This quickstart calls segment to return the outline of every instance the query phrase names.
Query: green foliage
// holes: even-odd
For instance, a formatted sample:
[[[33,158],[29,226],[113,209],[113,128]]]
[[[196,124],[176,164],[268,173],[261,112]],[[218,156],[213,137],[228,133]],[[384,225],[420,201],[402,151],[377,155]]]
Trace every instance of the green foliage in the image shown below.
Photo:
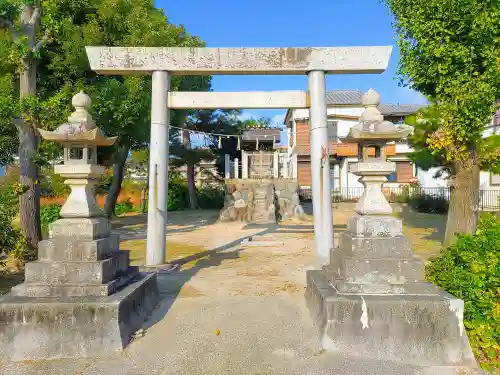
[[[262,117],[258,119],[253,119],[253,118],[239,122],[239,126],[242,130],[247,129],[256,129],[269,128],[271,125],[271,118]]]
[[[168,211],[176,211],[185,209],[189,207],[189,196],[187,184],[181,177],[179,174],[171,173],[169,177],[168,190]]]
[[[1,185],[0,188],[0,254],[3,253],[8,254],[13,250],[16,244],[21,238],[19,230],[13,226],[13,221],[18,211],[18,198],[10,186]]]
[[[498,148],[489,150],[488,156],[479,154],[488,150],[483,145],[482,135],[485,127],[495,110],[495,100],[500,97],[500,60],[497,53],[500,48],[500,7],[497,1],[471,0],[462,0],[450,2],[439,0],[385,0],[394,15],[400,53],[399,73],[401,84],[409,86],[430,98],[433,103],[433,113],[426,114],[432,121],[416,126],[426,128],[415,144],[420,149],[428,148],[433,155],[451,162],[475,159],[482,165],[487,159],[490,164],[500,163],[500,155]]]
[[[438,195],[417,194],[409,196],[408,203],[411,208],[419,212],[426,213],[444,214],[448,212],[449,205],[449,201],[445,197]]]
[[[37,253],[36,249],[31,248],[29,244],[27,239],[20,234],[19,237],[10,253],[11,258],[15,259],[19,261],[23,264],[26,262],[36,260],[37,258]]]
[[[99,183],[97,184],[95,188],[95,192],[97,195],[106,194],[107,194],[109,190],[113,180],[113,174],[111,169],[108,169],[105,174],[101,176]]]
[[[224,203],[225,193],[223,189],[214,187],[206,186],[208,187],[203,187],[199,189],[198,194],[198,201],[200,208],[205,209],[223,209]]]
[[[120,215],[127,213],[133,212],[135,210],[133,204],[130,200],[127,199],[125,202],[121,202],[116,204],[115,209],[115,215],[119,216]]]
[[[41,192],[41,196],[46,197],[62,197],[66,196],[71,192],[69,186],[64,183],[65,179],[59,175],[53,172],[53,167],[51,166],[43,169],[43,176],[40,181]]]
[[[60,219],[61,204],[47,204],[49,205],[45,205],[41,206],[40,211],[40,218],[42,229],[47,229],[49,225],[50,224]]]
[[[471,344],[476,355],[482,363],[483,368],[500,368],[500,219],[492,215],[488,215],[480,220],[477,232],[473,235],[459,235],[456,243],[443,251],[436,257],[432,259],[426,268],[426,275],[427,279],[465,302],[464,322]]]

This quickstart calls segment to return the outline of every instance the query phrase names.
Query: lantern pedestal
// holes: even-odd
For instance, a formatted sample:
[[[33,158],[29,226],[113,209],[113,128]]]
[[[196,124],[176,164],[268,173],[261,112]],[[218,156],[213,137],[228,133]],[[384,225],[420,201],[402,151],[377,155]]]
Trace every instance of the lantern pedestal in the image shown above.
[[[59,165],[55,166],[55,172],[65,178],[65,183],[71,188],[71,192],[61,209],[61,217],[66,218],[93,217],[102,216],[102,212],[97,203],[95,198],[94,187],[98,182],[100,177],[105,171],[104,167],[90,164],[68,164],[64,165]]]
[[[394,172],[395,170],[395,164],[393,163],[380,161],[374,161],[372,162],[362,162],[352,165],[351,169],[351,173],[362,177],[358,180],[364,185],[364,191],[355,208],[355,212],[361,215],[392,215],[392,208],[382,192],[382,184],[387,181],[386,176]]]

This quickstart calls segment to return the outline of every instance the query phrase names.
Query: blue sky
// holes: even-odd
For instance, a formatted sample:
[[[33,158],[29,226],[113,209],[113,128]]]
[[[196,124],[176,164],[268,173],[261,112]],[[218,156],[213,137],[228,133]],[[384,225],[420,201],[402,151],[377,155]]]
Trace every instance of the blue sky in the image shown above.
[[[364,91],[373,88],[381,94],[384,103],[425,103],[425,99],[417,93],[405,88],[399,87],[395,78],[398,60],[398,52],[389,12],[385,5],[379,0],[230,0],[156,0],[156,5],[163,8],[171,23],[184,24],[190,35],[198,35],[211,47],[306,47],[391,45],[395,47],[388,70],[382,75],[332,75],[327,78],[327,90],[342,89],[358,89]],[[215,76],[213,80],[213,91],[307,90],[307,81],[305,76]],[[246,116],[266,116],[278,121],[284,114],[284,110],[249,110],[244,112]]]

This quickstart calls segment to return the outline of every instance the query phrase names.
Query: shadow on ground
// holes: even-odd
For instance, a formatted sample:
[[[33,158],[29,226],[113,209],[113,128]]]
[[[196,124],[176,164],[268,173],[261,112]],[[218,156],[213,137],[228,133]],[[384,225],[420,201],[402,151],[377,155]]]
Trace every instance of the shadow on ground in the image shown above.
[[[447,215],[429,214],[416,212],[407,206],[403,206],[398,215],[406,226],[410,228],[421,229],[430,229],[427,235],[421,238],[427,240],[443,242],[446,227]]]
[[[8,293],[12,287],[21,283],[24,281],[24,272],[18,271],[20,272],[11,272],[5,271],[0,274],[0,295],[2,295]]]
[[[206,227],[217,222],[219,214],[217,210],[187,210],[170,213],[167,216],[167,234],[189,232]],[[140,214],[132,216],[125,216],[117,218],[111,222],[112,228],[119,235],[122,241],[133,240],[142,240],[147,238],[147,214]]]
[[[184,286],[199,272],[203,269],[220,266],[224,260],[232,260],[240,258],[240,253],[247,249],[240,247],[242,241],[250,237],[261,236],[276,234],[291,234],[314,233],[312,225],[278,225],[247,225],[246,229],[263,229],[256,233],[242,237],[212,249],[193,254],[183,258],[174,260],[169,263],[175,266],[174,270],[165,272],[158,272],[158,285],[160,296],[160,302],[158,306],[146,322],[143,328],[147,329],[153,326],[162,320],[171,308],[180,294]],[[183,265],[194,262],[196,263],[191,267],[183,269]],[[187,296],[196,297],[196,294]]]

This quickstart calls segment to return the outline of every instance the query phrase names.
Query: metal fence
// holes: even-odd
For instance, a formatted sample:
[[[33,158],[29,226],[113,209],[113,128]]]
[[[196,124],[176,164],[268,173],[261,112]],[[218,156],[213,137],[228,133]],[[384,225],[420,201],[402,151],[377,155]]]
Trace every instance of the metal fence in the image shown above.
[[[410,188],[404,186],[402,187],[383,187],[383,192],[390,203],[407,203],[413,197],[423,196],[438,199],[449,200],[451,195],[451,187],[414,187]],[[500,210],[500,189],[492,190],[481,189],[479,199],[479,210],[494,211]],[[336,203],[345,202],[356,202],[363,195],[364,187],[351,187],[349,188],[341,188],[332,190],[332,202]],[[312,189],[299,189],[299,196],[302,201],[312,201]]]

